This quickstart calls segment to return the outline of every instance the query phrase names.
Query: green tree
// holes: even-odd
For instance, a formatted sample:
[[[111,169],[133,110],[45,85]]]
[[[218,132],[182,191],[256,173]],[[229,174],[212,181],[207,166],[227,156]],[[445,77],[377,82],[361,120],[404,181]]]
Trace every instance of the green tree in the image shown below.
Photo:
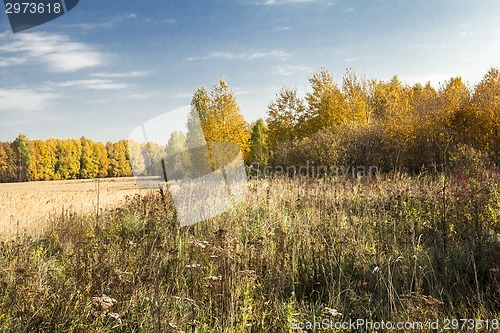
[[[17,181],[29,181],[33,179],[33,174],[30,168],[31,156],[32,153],[30,148],[29,141],[25,135],[20,133],[13,143],[14,149],[17,155]]]
[[[263,119],[261,118],[256,121],[251,130],[250,149],[249,153],[247,155],[247,162],[250,163],[257,162],[265,166],[268,162],[268,129]]]

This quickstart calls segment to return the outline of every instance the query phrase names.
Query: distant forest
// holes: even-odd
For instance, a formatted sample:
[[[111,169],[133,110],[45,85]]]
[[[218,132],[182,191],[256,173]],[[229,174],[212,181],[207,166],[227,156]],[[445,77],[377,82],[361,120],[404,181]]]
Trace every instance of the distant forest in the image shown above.
[[[239,145],[247,164],[288,166],[308,163],[324,166],[342,165],[375,166],[384,171],[403,171],[413,173],[443,171],[449,163],[472,171],[479,166],[492,167],[500,165],[500,70],[492,67],[475,87],[468,87],[460,77],[450,78],[435,89],[430,83],[409,85],[402,83],[396,75],[389,81],[361,78],[350,70],[346,71],[339,86],[330,72],[322,67],[309,78],[310,90],[301,98],[295,88],[284,86],[269,104],[266,118],[249,124],[244,120],[234,94],[222,78],[209,91],[204,87],[197,89],[193,95],[186,133],[174,132],[165,147],[152,142],[141,144],[125,140],[103,144],[84,137],[73,139],[30,140],[22,133],[12,142],[0,142],[0,182],[8,182],[130,176],[134,173],[147,174],[145,162],[153,156],[180,156],[183,167],[189,167],[190,161],[180,153],[188,147],[195,147],[200,140],[208,142],[209,150],[211,142],[230,142]],[[204,139],[196,130],[201,123]]]
[[[0,181],[7,182],[49,180],[60,180],[86,178],[132,176],[128,146],[128,141],[124,140],[114,143],[109,142],[105,145],[83,137],[79,139],[49,139],[45,141],[41,140],[28,140],[24,134],[20,134],[13,142],[0,142]]]

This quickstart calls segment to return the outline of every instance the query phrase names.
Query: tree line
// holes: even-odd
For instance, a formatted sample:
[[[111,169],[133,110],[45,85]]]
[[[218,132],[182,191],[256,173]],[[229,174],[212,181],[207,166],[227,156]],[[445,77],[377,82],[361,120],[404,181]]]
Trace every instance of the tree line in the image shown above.
[[[64,139],[30,140],[22,133],[12,142],[0,142],[0,182],[14,182],[48,180],[87,179],[88,178],[132,176],[132,171],[130,163],[129,144],[125,139],[115,143],[109,142],[105,144],[82,137],[78,139]]]
[[[186,134],[180,131],[172,133],[168,144],[164,146],[153,142],[145,143],[124,140],[104,144],[87,138],[69,139],[30,140],[22,133],[12,142],[0,142],[0,182],[52,180],[158,174],[158,165],[147,163],[169,157],[169,170],[178,171],[181,177],[190,166],[198,165],[196,159],[207,158],[214,167],[213,154],[217,142],[231,142],[242,151],[247,164],[258,163],[262,165],[302,165],[306,163],[325,166],[340,165],[377,166],[384,171],[401,170],[415,172],[442,170],[444,165],[462,156],[478,158],[491,164],[500,165],[500,70],[492,67],[475,87],[468,87],[460,77],[451,78],[435,88],[430,83],[409,85],[402,83],[396,75],[389,81],[361,78],[352,70],[345,71],[341,84],[337,84],[329,70],[322,68],[309,77],[310,89],[301,97],[296,88],[283,86],[268,105],[266,118],[248,124],[243,117],[235,96],[225,80],[221,79],[209,90],[203,86],[193,93]],[[208,155],[200,157],[198,153],[178,154],[203,144],[208,146]]]
[[[360,78],[351,70],[347,70],[340,85],[335,82],[331,72],[321,68],[309,78],[310,89],[302,98],[294,88],[284,87],[278,92],[275,99],[269,104],[266,121],[259,120],[253,125],[250,150],[246,160],[273,165],[300,165],[308,161],[317,165],[350,165],[377,166],[386,171],[400,170],[414,173],[443,170],[447,164],[462,158],[475,158],[490,164],[500,165],[500,70],[492,67],[476,86],[470,87],[459,77],[451,78],[435,88],[429,83],[409,85],[402,83],[396,75],[389,81]]]

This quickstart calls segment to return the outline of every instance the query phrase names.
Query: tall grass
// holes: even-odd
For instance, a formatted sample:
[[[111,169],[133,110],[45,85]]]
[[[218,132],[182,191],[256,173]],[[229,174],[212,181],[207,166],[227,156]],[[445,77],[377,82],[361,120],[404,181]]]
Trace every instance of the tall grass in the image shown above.
[[[497,176],[493,174],[474,182],[463,176],[449,179],[446,188],[439,177],[410,177],[398,175],[371,180],[336,180],[270,179],[250,182],[247,200],[231,211],[205,222],[185,228],[178,228],[172,200],[166,192],[151,192],[146,195],[129,197],[122,207],[102,214],[97,221],[95,216],[66,213],[53,217],[44,236],[34,239],[22,235],[0,244],[0,332],[292,332],[292,322],[321,320],[327,318],[337,321],[362,318],[389,321],[430,321],[440,318],[498,318],[500,310],[500,247],[499,242],[500,188]],[[107,307],[99,303],[100,296],[117,300]]]

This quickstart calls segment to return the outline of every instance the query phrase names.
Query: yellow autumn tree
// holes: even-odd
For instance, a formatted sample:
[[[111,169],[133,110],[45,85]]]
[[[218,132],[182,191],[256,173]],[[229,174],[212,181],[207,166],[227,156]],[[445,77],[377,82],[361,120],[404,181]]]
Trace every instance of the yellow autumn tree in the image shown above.
[[[370,118],[368,105],[369,97],[369,92],[372,85],[370,81],[363,79],[359,79],[354,71],[348,68],[343,78],[342,91],[345,97],[349,112],[349,120],[363,124],[368,123]]]
[[[34,180],[52,180],[54,177],[54,169],[56,162],[56,158],[55,151],[50,147],[48,143],[42,140],[32,140],[30,144],[32,152],[31,160],[31,164],[30,168],[32,169]]]
[[[323,68],[315,73],[309,80],[311,85],[312,91],[307,93],[305,98],[308,104],[307,115],[301,120],[303,123],[302,130],[307,137],[325,128],[330,129],[335,129],[352,118],[351,110],[343,93],[335,83],[332,75],[329,71]]]
[[[405,161],[409,166],[409,168],[416,172],[420,171],[427,166],[437,163],[435,155],[436,147],[436,133],[429,130],[435,123],[435,110],[438,99],[438,93],[431,85],[429,81],[424,85],[418,83],[414,85],[409,93],[411,111],[407,115],[407,123],[408,129],[411,133],[410,137],[409,148],[406,153]]]
[[[372,113],[371,117],[382,127],[382,136],[386,150],[384,153],[388,165],[392,168],[398,168],[405,165],[404,158],[408,149],[409,142],[414,138],[413,127],[409,125],[412,114],[411,99],[411,89],[403,84],[396,75],[388,82],[380,81],[376,83],[374,90],[370,108]]]
[[[197,148],[205,141],[208,146],[208,151],[212,154],[215,148],[228,147],[225,143],[231,143],[237,145],[242,152],[247,152],[249,149],[249,143],[250,135],[246,129],[248,125],[242,115],[234,93],[229,87],[225,80],[221,79],[209,92],[203,87],[196,90],[191,103],[191,112],[189,116],[187,125],[188,131],[186,138],[186,144],[187,148]],[[213,169],[216,162],[211,154],[210,161]],[[198,165],[202,165],[204,162],[191,161]],[[222,153],[216,155],[220,158]],[[192,158],[196,159],[193,153]],[[231,153],[226,157],[230,158]],[[199,129],[201,126],[202,132]]]
[[[454,120],[462,110],[467,110],[470,102],[471,94],[470,90],[464,83],[461,77],[454,77],[444,83],[438,91],[438,98],[433,121],[430,125],[427,130],[434,134],[434,139],[437,149],[435,152],[436,160],[442,163],[447,159],[449,148],[452,142],[460,141],[461,134],[454,124]]]
[[[471,125],[471,136],[469,140],[482,143],[482,148],[490,154],[497,162],[500,162],[500,70],[497,68],[491,68],[478,85],[475,90],[472,99],[472,105],[470,127]]]
[[[306,110],[306,107],[303,100],[299,97],[296,89],[283,86],[277,94],[275,100],[268,104],[267,118],[266,120],[268,128],[268,141],[270,146],[275,148],[278,143],[292,142],[300,137],[301,131],[299,126]]]

